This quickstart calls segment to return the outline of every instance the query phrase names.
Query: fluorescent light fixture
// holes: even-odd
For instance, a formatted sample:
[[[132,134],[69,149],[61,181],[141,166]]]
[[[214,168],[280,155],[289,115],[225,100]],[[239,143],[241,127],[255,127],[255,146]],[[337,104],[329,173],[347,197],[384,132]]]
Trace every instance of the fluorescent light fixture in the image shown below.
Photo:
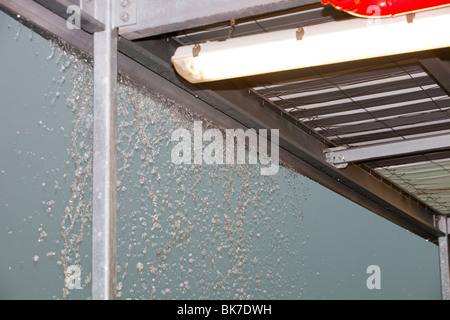
[[[320,24],[297,29],[292,29],[234,38],[223,41],[213,41],[200,44],[179,47],[172,58],[172,63],[179,74],[192,83],[197,83],[242,77],[330,64],[441,48],[450,46],[450,14],[450,7],[423,12],[416,14],[412,22],[408,22],[405,16],[395,18],[375,19],[361,19],[357,18],[345,21]]]

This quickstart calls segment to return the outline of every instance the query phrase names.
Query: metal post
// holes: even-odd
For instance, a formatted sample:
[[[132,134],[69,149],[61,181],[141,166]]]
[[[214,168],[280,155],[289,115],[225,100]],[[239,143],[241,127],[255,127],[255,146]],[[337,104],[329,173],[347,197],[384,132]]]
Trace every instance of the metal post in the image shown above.
[[[93,169],[93,254],[92,261],[93,265],[92,272],[92,299],[97,300],[115,299],[116,267],[116,129],[116,96],[117,74],[117,48],[118,34],[117,29],[113,28],[112,19],[112,0],[95,1],[95,18],[105,24],[105,31],[94,33],[94,127],[93,131],[94,139],[93,146],[94,150]]]
[[[450,249],[449,242],[449,233],[448,235],[449,228],[448,224],[449,220],[446,216],[439,216],[438,219],[438,224],[441,231],[445,232],[445,236],[440,237],[438,242],[439,246],[440,271],[441,275],[441,280],[442,300],[450,300],[450,272],[449,247]]]

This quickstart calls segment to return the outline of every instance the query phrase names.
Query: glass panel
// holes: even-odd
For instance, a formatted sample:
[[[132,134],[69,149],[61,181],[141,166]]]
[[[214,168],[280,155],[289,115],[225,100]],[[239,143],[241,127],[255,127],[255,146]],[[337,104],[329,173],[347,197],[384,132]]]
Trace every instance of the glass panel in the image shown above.
[[[91,295],[91,241],[90,231],[91,225],[92,125],[92,73],[88,63],[51,43],[0,11],[0,115],[0,299],[85,299]],[[69,282],[65,284],[65,273]]]
[[[262,176],[258,165],[178,165],[171,162],[171,153],[175,144],[170,140],[174,129],[185,128],[192,131],[195,118],[172,103],[151,93],[138,91],[130,85],[122,85],[120,92],[119,177],[120,183],[119,206],[118,245],[120,271],[118,275],[119,298],[145,299],[195,299],[218,298],[230,299],[289,298],[300,296],[301,288],[294,285],[302,272],[301,243],[307,240],[306,234],[298,234],[303,218],[302,207],[308,196],[308,188],[305,178],[284,168],[277,176]],[[206,132],[207,123],[203,122]]]

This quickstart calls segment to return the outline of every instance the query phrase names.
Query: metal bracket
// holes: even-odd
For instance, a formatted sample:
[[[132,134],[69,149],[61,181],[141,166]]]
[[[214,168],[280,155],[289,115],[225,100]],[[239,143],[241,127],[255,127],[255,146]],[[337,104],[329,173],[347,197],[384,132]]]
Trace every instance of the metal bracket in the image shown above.
[[[113,19],[112,24],[113,28],[118,28],[126,26],[133,25],[137,23],[137,0],[113,0]],[[105,1],[103,0],[80,0],[80,6],[83,11],[95,17],[95,1]]]
[[[95,16],[95,5],[94,0],[80,0],[80,6],[81,10],[92,16]]]
[[[407,22],[408,24],[413,23],[416,15],[414,14],[416,13],[411,13],[406,15]]]
[[[343,154],[341,154],[333,152],[329,152],[326,150],[324,151],[326,162],[334,166],[335,168],[340,169],[345,169],[348,165],[349,164],[345,162],[345,158]]]
[[[299,41],[303,40],[305,33],[305,31],[303,27],[299,27],[297,31],[296,32],[296,37],[297,41]]]
[[[230,28],[229,32],[228,39],[230,39],[234,36],[233,35],[235,28],[236,24],[236,20],[234,19],[233,18],[230,22]]]
[[[200,44],[195,44],[192,50],[193,50],[193,57],[198,57],[201,50],[201,48]]]
[[[450,148],[450,134],[442,134],[440,135],[430,136],[414,139],[401,140],[392,142],[375,144],[356,147],[343,147],[327,148],[323,151],[327,162],[338,168],[342,168],[342,165],[346,165],[353,162],[362,162],[376,159],[400,157],[401,156],[422,153],[431,152]]]
[[[137,0],[115,0],[113,3],[113,27],[118,28],[125,26],[133,25],[137,23]]]

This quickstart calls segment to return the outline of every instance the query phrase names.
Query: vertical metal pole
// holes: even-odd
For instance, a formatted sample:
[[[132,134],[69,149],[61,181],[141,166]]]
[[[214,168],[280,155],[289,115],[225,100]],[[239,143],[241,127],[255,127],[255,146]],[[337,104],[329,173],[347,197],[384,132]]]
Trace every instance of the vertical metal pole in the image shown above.
[[[445,233],[445,236],[439,238],[439,252],[440,266],[441,280],[442,300],[450,300],[450,272],[449,247],[450,249],[449,242],[449,235],[448,231],[450,230],[448,225],[449,219],[445,216],[440,216],[438,222],[439,229]]]
[[[116,283],[116,146],[116,97],[117,75],[117,49],[118,31],[112,27],[112,0],[95,0],[95,15],[97,19],[105,24],[105,31],[94,33],[94,126],[93,131],[94,139],[93,146],[94,150],[93,167],[93,238],[92,299],[97,300],[115,299]]]

